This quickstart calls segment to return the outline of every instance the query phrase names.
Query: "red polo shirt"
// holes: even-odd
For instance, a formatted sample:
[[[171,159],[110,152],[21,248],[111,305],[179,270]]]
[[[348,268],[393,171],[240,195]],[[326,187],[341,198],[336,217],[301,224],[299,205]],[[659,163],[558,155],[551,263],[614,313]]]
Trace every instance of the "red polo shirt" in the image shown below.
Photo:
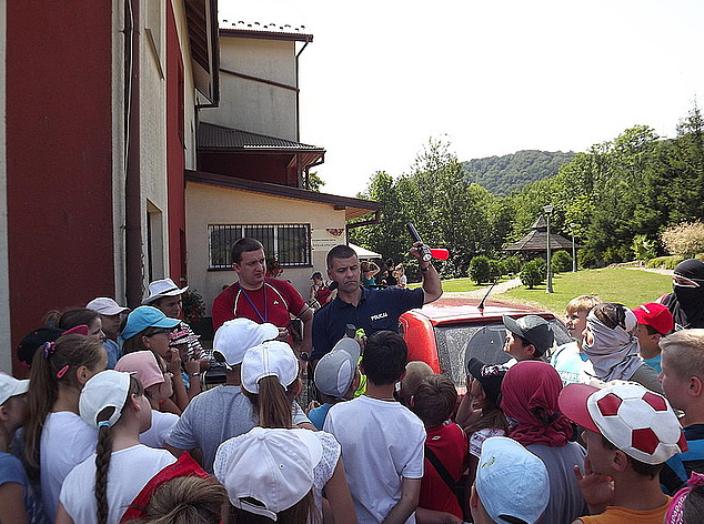
[[[455,481],[459,480],[467,466],[468,450],[467,438],[461,427],[454,423],[446,423],[441,426],[426,429],[427,434],[425,444],[445,467]],[[422,479],[419,501],[419,507],[432,510],[450,513],[461,519],[463,518],[462,510],[454,493],[443,480],[427,457],[424,460],[424,475]]]
[[[241,317],[247,318],[259,324],[267,322],[283,328],[289,328],[291,315],[296,317],[301,314],[306,306],[304,299],[291,283],[284,280],[265,278],[263,286],[255,291],[243,289],[237,282],[223,291],[215,298],[212,308],[212,323],[215,331],[226,321]]]

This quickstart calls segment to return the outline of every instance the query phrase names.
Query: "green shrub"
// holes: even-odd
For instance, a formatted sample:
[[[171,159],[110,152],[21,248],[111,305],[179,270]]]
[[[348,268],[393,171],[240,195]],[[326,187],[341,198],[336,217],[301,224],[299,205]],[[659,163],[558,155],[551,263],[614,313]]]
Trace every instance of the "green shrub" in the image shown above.
[[[589,268],[602,267],[604,264],[602,259],[598,252],[594,248],[586,247],[579,250],[577,255],[578,261],[578,265],[583,268]]]
[[[469,276],[477,285],[491,281],[491,268],[490,259],[482,254],[473,258],[469,266]]]
[[[501,278],[504,273],[503,269],[503,265],[501,261],[494,259],[489,259],[490,271],[490,279],[492,282],[497,281]]]
[[[646,268],[650,268],[667,269],[672,270],[685,258],[681,255],[673,255],[671,256],[663,256],[650,259],[646,264]]]
[[[534,289],[534,286],[541,284],[544,280],[546,274],[542,270],[546,263],[540,259],[533,259],[524,265],[520,274],[521,282],[530,289]]]
[[[552,255],[551,260],[551,267],[554,274],[572,271],[572,257],[565,251],[558,251]]]
[[[502,261],[503,265],[503,273],[510,275],[517,274],[521,271],[522,265],[520,258],[514,255],[506,258]]]

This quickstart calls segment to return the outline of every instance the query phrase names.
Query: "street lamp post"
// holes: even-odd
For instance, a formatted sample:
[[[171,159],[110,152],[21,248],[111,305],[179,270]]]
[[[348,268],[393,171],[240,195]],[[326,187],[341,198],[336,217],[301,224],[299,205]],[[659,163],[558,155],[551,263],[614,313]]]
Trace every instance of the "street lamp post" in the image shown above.
[[[553,293],[552,279],[551,258],[551,249],[550,226],[550,218],[555,206],[551,204],[543,206],[543,210],[546,214],[547,230],[547,280],[546,293]]]
[[[571,222],[570,227],[572,239],[572,272],[576,272],[577,270],[576,252],[575,247],[575,239],[574,230],[576,226],[576,224],[572,223]]]

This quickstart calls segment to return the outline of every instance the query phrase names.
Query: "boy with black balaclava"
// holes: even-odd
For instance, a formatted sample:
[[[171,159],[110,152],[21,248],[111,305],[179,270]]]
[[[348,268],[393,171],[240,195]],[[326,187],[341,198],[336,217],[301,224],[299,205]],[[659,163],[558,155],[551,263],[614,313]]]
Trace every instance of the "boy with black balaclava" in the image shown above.
[[[667,306],[674,316],[677,329],[704,328],[704,262],[694,259],[688,259],[678,264],[674,270],[673,279],[673,292],[662,297],[659,302]]]

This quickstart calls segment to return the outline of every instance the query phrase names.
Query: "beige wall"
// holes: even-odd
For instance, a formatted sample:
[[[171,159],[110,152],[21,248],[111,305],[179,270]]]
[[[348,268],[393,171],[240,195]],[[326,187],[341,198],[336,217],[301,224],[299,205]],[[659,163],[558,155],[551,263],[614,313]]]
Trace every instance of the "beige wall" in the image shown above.
[[[296,92],[287,89],[233,76],[225,72],[220,72],[221,100],[218,108],[201,110],[201,121],[297,141],[296,104]],[[235,38],[220,36],[221,68],[291,86],[296,84],[295,59],[295,42]]]
[[[316,248],[316,242],[312,253],[313,267],[285,269],[283,277],[293,283],[307,300],[309,294],[310,276],[314,270],[325,273],[325,257],[330,246],[345,241],[344,233],[338,237],[330,237],[326,228],[345,228],[345,211],[335,211],[332,205],[284,198],[204,184],[188,182],[186,189],[186,232],[188,240],[188,252],[187,256],[189,285],[203,294],[208,316],[210,313],[213,299],[220,293],[223,285],[231,283],[237,279],[233,271],[209,271],[208,224],[225,224],[310,223],[312,239],[327,239],[327,247]]]
[[[5,112],[6,102],[5,67],[6,45],[6,1],[0,1],[0,369],[8,373],[12,371],[9,293],[7,201],[6,185],[7,181]]]

